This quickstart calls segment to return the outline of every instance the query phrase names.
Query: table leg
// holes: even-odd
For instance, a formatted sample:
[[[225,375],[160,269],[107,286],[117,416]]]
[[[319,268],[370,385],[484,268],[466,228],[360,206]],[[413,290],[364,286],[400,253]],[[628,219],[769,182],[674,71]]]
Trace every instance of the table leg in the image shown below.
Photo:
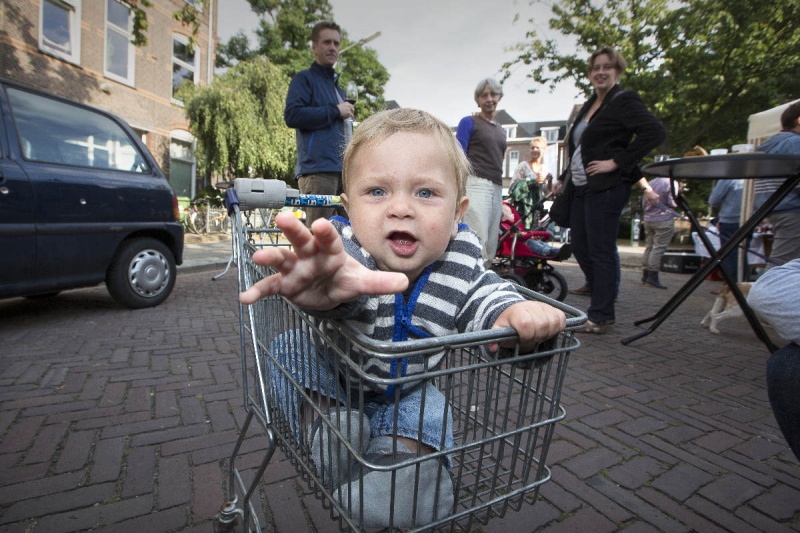
[[[681,208],[686,212],[692,226],[698,233],[712,258],[705,266],[701,267],[679,291],[669,299],[655,315],[633,322],[637,326],[644,323],[653,322],[648,329],[622,340],[624,346],[653,332],[697,288],[716,266],[743,241],[766,216],[800,181],[800,173],[786,180],[750,218],[734,234],[718,251],[714,250],[701,228],[695,216],[684,199],[680,194],[676,196],[676,200]],[[763,342],[770,352],[774,352],[777,348],[766,333],[730,274],[723,267],[721,270],[725,279],[757,337]]]

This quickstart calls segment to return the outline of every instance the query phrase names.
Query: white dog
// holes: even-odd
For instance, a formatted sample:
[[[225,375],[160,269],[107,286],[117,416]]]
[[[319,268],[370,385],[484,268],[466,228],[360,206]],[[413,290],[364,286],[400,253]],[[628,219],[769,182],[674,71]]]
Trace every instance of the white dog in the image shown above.
[[[701,322],[701,326],[708,328],[711,333],[716,334],[720,334],[718,327],[719,322],[726,319],[742,316],[743,312],[738,303],[734,295],[727,284],[723,284],[717,295],[712,308],[706,315]],[[737,286],[746,299],[753,282],[739,282]]]

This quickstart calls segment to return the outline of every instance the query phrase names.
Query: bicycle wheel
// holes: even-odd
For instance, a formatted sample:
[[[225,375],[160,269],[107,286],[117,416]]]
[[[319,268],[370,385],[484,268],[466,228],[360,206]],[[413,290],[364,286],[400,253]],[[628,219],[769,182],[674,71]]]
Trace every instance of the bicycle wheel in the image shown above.
[[[529,289],[559,301],[563,301],[567,295],[568,289],[566,279],[558,272],[552,269],[546,270],[531,269],[527,272],[524,278],[525,284]]]

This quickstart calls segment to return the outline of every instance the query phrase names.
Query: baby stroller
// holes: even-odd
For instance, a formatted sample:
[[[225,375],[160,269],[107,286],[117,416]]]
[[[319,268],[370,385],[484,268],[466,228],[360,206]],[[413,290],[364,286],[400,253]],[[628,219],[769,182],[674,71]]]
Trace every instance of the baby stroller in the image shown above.
[[[542,217],[535,229],[529,230],[523,227],[523,219],[517,210],[508,202],[503,202],[504,215],[501,221],[498,248],[491,269],[501,277],[507,279],[536,292],[561,301],[566,297],[568,290],[567,282],[563,275],[556,271],[549,261],[563,261],[571,256],[570,244],[564,244],[556,256],[547,256],[534,253],[525,242],[531,238],[544,242],[550,242],[553,238],[552,234],[545,229],[550,223],[549,216]],[[539,213],[548,197],[546,197],[532,207],[534,213]]]

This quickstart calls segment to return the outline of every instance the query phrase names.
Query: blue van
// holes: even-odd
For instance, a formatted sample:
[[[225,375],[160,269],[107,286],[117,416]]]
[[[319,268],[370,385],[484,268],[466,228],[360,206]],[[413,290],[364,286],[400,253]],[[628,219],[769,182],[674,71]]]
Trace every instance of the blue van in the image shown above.
[[[157,306],[169,296],[176,281],[176,266],[182,262],[184,235],[175,194],[150,152],[128,125],[121,119],[107,112],[27,87],[5,79],[0,79],[0,298],[20,296],[33,297],[50,296],[64,290],[104,283],[115,301],[129,309]]]

